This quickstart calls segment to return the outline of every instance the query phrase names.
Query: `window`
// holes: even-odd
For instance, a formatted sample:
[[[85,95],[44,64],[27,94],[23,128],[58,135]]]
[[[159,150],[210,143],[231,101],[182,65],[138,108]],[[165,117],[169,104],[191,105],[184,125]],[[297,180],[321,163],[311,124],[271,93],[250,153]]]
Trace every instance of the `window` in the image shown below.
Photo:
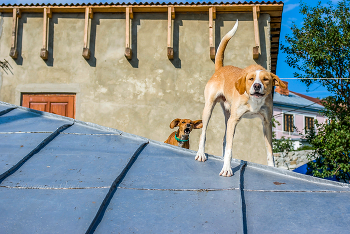
[[[284,114],[284,131],[291,132],[295,131],[294,130],[294,124],[293,115],[289,114]]]
[[[75,94],[22,94],[22,106],[41,111],[44,111],[64,116],[72,118],[75,118]]]
[[[305,128],[305,133],[306,133],[310,130],[314,128],[314,118],[312,117],[305,117],[305,126],[304,130]]]

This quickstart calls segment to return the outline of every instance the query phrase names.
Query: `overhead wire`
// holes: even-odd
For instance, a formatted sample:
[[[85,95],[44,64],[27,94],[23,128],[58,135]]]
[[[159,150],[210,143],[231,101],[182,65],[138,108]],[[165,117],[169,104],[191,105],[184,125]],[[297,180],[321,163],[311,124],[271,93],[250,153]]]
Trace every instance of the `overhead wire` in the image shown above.
[[[302,109],[316,104],[321,105],[319,104],[315,102],[316,103],[314,103],[307,105],[296,108],[283,113],[277,114],[272,116],[274,117],[282,115],[286,113],[288,113],[292,112],[296,110]]]
[[[325,80],[333,80],[337,79],[344,80],[350,80],[350,78],[281,78],[279,79],[286,80],[284,79],[289,80],[300,80],[305,79],[318,80],[316,79]]]

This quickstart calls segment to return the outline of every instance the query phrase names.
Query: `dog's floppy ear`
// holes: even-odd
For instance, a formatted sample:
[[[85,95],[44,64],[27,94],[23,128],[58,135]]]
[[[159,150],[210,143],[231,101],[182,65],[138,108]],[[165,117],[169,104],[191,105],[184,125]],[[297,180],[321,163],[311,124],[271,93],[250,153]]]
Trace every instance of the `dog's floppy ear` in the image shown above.
[[[170,123],[170,128],[173,129],[173,128],[178,126],[178,125],[181,120],[182,119],[177,119],[179,118],[175,119]]]
[[[240,95],[243,95],[245,93],[246,89],[246,75],[248,74],[245,74],[242,76],[236,81],[235,86]]]
[[[193,121],[193,123],[194,129],[199,129],[203,127],[203,125],[202,120],[195,120],[197,121]]]
[[[279,87],[284,89],[288,87],[284,84],[284,82],[280,80],[278,76],[272,73],[270,73],[272,77],[274,82],[274,86],[281,86]]]

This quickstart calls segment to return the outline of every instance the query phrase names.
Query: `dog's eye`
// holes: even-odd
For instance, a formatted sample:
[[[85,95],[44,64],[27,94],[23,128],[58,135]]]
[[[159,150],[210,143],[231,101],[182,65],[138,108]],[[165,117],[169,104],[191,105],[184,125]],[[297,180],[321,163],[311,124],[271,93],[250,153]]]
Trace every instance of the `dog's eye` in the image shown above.
[[[263,81],[268,81],[268,79],[266,78],[264,78]]]
[[[252,81],[255,79],[253,78],[248,79],[251,81]]]

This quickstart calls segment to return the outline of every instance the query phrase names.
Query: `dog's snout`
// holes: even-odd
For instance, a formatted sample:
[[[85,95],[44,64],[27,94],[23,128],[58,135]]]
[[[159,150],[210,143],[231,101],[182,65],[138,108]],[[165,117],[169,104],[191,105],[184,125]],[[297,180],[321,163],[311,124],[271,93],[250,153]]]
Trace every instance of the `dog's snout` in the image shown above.
[[[190,124],[188,122],[186,126],[189,127],[192,125]]]
[[[253,86],[253,87],[255,91],[259,91],[261,88],[261,84],[257,83],[256,82]]]

